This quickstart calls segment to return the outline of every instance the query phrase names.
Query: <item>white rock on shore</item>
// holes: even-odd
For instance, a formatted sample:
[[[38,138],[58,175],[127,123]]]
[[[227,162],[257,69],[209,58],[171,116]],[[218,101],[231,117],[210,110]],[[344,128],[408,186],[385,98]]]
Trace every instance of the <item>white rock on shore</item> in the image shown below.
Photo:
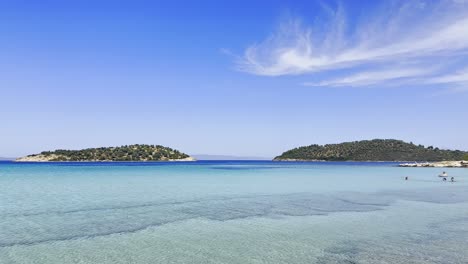
[[[58,157],[57,155],[45,155],[40,154],[36,155],[32,155],[18,158],[14,161],[19,162],[47,162],[52,160]]]
[[[282,158],[280,159],[274,159],[271,161],[286,162],[312,162],[325,161],[327,160],[323,160],[309,159],[311,160],[305,159],[296,159],[286,158]]]
[[[181,159],[170,159],[167,161],[196,161],[196,159],[190,156],[190,157],[185,158]]]
[[[399,164],[400,167],[438,167],[442,168],[445,167],[464,168],[468,168],[468,161],[442,161],[438,162],[426,162],[420,163],[416,162],[412,163],[407,163]]]

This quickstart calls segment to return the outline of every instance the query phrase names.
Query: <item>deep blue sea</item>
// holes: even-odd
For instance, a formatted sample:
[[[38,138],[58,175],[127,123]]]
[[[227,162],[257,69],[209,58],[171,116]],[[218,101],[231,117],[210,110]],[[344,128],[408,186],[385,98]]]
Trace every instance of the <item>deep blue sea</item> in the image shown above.
[[[0,263],[189,263],[468,263],[468,169],[445,169],[457,182],[444,182],[437,176],[443,170],[435,168],[401,168],[395,163],[339,162],[209,161],[191,162],[125,163],[24,163],[0,162]]]

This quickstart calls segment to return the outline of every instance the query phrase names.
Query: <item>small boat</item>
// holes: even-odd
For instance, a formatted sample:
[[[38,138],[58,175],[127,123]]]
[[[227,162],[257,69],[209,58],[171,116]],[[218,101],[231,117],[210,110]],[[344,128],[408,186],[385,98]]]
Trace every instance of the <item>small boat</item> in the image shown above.
[[[446,172],[442,172],[444,173],[438,175],[438,177],[448,177],[448,174]]]

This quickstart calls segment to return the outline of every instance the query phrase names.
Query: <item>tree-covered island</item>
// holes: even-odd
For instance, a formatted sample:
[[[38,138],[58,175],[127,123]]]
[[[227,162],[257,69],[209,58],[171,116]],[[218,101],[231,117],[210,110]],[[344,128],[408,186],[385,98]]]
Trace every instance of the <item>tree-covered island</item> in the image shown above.
[[[401,140],[389,139],[376,139],[372,140],[366,140],[342,143],[338,144],[314,145],[300,147],[289,150],[274,158],[275,161],[308,161],[312,160],[335,161],[439,161],[462,160],[467,156],[468,152],[457,150],[446,150],[431,146],[426,147],[422,145],[416,145],[412,143],[408,143]]]
[[[49,161],[53,162],[68,161],[137,161],[193,161],[194,159],[188,155],[177,150],[159,145],[133,144],[135,145],[126,145],[118,147],[109,147],[91,148],[79,150],[66,150],[44,151],[38,154],[29,155],[21,158],[16,159],[16,161],[34,161],[41,162]]]

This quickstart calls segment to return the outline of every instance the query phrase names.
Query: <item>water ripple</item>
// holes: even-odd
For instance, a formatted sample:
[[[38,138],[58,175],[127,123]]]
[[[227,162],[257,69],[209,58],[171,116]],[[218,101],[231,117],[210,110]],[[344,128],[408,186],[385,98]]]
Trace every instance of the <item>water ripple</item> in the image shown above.
[[[363,212],[381,210],[398,200],[406,200],[437,203],[452,203],[468,201],[468,195],[464,186],[464,189],[456,190],[454,188],[440,189],[436,192],[431,190],[366,193],[354,193],[350,192],[329,194],[303,193],[286,194],[213,197],[204,199],[179,201],[152,202],[130,205],[121,205],[43,212],[0,215],[0,247],[24,246],[80,239],[85,239],[118,234],[134,233],[145,229],[193,219],[202,218],[217,221],[228,221],[256,217],[270,217],[324,215],[339,212]]]

